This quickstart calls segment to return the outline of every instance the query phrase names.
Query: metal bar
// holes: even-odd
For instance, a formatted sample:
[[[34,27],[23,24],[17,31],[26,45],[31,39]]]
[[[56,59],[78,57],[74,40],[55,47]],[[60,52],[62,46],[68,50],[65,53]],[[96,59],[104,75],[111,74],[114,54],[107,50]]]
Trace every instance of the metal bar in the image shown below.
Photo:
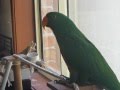
[[[25,63],[29,64],[34,67],[34,68],[39,69],[42,71],[47,73],[53,76],[54,76],[59,79],[64,79],[59,75],[53,74],[53,73],[37,65],[27,60],[19,55],[15,54],[13,56],[17,58],[19,59],[17,60],[23,61]]]
[[[10,70],[12,66],[12,61],[8,61],[5,69],[5,73],[3,78],[2,83],[0,90],[5,90],[6,84],[9,76]]]

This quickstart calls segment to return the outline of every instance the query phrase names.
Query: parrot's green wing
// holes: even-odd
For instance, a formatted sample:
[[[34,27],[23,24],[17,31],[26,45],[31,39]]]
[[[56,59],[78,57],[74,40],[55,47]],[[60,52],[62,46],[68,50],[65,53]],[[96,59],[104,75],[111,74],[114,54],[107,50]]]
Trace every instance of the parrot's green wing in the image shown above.
[[[113,88],[114,90],[118,87],[119,83],[114,73],[106,62],[102,55],[100,53],[94,45],[88,40],[84,37],[85,38],[79,38],[79,33],[75,34],[71,33],[73,34],[66,35],[60,36],[63,38],[58,38],[58,42],[60,47],[61,52],[65,60],[70,71],[71,72],[72,72],[74,76],[71,76],[71,78],[73,81],[76,80],[76,82],[81,83],[90,83],[100,85],[105,87],[106,85],[109,88]]]

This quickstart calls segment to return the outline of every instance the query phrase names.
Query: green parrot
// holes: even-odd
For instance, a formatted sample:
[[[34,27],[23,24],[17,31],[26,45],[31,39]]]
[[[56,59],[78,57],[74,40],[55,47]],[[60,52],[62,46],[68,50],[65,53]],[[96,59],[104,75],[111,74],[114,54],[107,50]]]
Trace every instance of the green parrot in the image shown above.
[[[47,27],[51,28],[56,38],[62,55],[66,63],[70,73],[70,82],[73,83],[75,82],[76,83],[80,85],[87,84],[85,83],[94,84],[100,86],[108,90],[120,90],[120,84],[116,76],[110,67],[105,60],[105,59],[95,46],[95,45],[90,42],[85,36],[68,17],[58,12],[50,12],[43,18],[42,25],[43,27],[47,26]]]

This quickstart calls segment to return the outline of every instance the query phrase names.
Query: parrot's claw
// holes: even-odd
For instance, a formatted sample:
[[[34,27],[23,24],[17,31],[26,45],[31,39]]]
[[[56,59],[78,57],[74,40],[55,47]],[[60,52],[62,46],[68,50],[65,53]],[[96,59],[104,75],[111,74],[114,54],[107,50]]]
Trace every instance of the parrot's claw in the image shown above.
[[[69,81],[65,80],[56,80],[53,82],[60,84],[66,85],[69,84]]]
[[[70,83],[70,81],[68,80],[55,80],[54,82],[58,84],[61,84],[70,88],[73,88],[73,90],[80,90],[78,85],[75,83]]]
[[[63,75],[60,75],[61,79],[63,80],[67,80],[68,82],[69,78]]]
[[[55,80],[54,82],[58,84],[61,84],[68,87],[73,88],[72,84],[69,83],[69,80]]]
[[[54,82],[58,84],[61,84],[71,88],[73,88],[73,90],[80,90],[78,84],[74,83],[70,83],[69,80],[55,80]]]
[[[67,77],[63,75],[61,75],[61,80],[55,80],[55,83],[64,85],[68,87],[73,88],[75,90],[80,90],[79,87],[76,83],[71,83],[71,82],[70,78]]]

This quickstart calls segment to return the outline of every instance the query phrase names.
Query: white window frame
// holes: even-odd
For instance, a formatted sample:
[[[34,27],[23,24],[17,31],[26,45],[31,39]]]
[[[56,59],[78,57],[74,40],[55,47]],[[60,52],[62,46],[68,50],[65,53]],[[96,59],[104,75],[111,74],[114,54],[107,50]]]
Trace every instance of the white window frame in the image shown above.
[[[39,1],[41,0],[34,0],[34,4],[35,16],[35,27],[36,31],[35,29],[36,33],[36,38],[37,48],[37,52],[39,56],[39,59],[41,59],[42,55],[41,49],[42,51],[41,44],[42,46],[41,39],[42,39],[40,35],[41,35],[40,28],[41,30],[40,26],[41,24],[40,20],[40,16],[41,16],[39,12],[40,12],[40,7],[39,9],[40,4]]]
[[[67,0],[59,0],[59,12],[62,13],[67,16],[68,13],[67,10],[68,12],[67,8],[68,10],[67,5]],[[65,63],[63,58],[62,57],[61,55],[61,74],[66,76],[69,77],[69,72],[67,67]],[[65,8],[66,8],[66,9],[65,10]]]

